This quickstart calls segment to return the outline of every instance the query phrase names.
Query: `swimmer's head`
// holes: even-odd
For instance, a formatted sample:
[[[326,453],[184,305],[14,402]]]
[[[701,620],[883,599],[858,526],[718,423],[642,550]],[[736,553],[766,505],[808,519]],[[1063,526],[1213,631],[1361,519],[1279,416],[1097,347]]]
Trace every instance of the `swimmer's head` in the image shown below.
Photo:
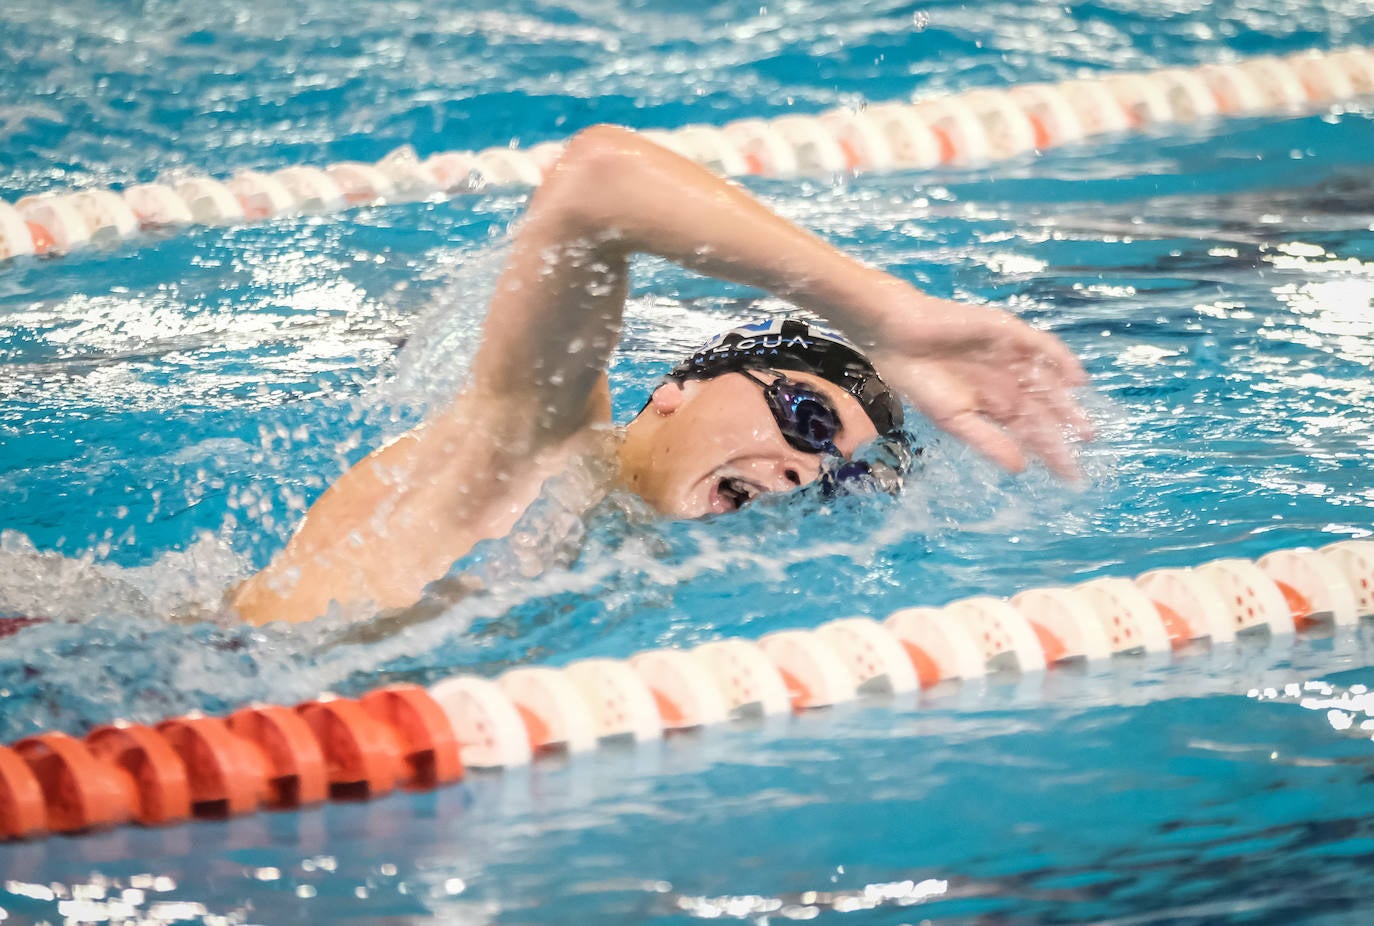
[[[668,380],[709,379],[726,373],[765,369],[804,372],[838,386],[856,399],[879,434],[899,431],[903,421],[902,405],[879,376],[871,361],[850,341],[835,331],[794,319],[761,321],[734,328],[717,335],[668,373]]]
[[[790,490],[817,481],[832,488],[847,478],[863,474],[864,464],[850,460],[856,449],[880,436],[900,436],[902,406],[861,351],[837,332],[793,319],[753,323],[721,333],[669,372],[627,431],[621,459],[625,483],[661,512],[683,518],[734,510],[761,494]]]

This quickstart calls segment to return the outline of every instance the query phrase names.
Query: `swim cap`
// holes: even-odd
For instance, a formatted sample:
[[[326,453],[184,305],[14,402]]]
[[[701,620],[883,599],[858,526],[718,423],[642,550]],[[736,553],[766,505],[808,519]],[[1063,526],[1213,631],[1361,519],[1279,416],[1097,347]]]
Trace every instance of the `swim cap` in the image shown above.
[[[765,320],[740,326],[718,334],[668,374],[673,380],[706,379],[748,369],[796,370],[813,374],[837,385],[856,398],[881,435],[899,430],[904,420],[901,404],[860,349],[838,332],[795,319]]]

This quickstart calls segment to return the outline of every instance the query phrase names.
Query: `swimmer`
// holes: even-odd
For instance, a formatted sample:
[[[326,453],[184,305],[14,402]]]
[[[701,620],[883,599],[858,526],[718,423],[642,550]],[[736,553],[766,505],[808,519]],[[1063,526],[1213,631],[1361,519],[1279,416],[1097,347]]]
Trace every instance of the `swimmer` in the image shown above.
[[[900,429],[903,398],[939,427],[1015,473],[1036,456],[1063,478],[1075,475],[1072,442],[1090,437],[1088,423],[1072,393],[1087,377],[1065,344],[996,308],[942,300],[856,260],[770,211],[741,188],[627,130],[600,125],[575,136],[531,199],[494,292],[465,388],[426,421],[356,463],[315,501],[293,537],[267,567],[231,592],[231,605],[247,622],[305,621],[325,614],[333,601],[350,612],[406,607],[481,540],[505,536],[549,481],[582,457],[608,457],[618,468],[618,483],[667,517],[690,518],[736,509],[760,495],[855,474],[849,460],[860,446]],[[631,256],[637,253],[659,255],[694,271],[772,292],[842,332],[795,320],[767,322],[723,334],[669,373],[631,423],[613,429],[607,369],[621,332]]]

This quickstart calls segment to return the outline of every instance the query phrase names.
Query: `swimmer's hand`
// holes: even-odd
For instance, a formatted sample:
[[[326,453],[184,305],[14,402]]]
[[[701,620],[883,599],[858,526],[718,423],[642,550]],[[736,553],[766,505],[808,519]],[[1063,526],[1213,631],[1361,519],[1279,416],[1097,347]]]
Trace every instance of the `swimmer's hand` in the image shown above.
[[[1079,476],[1073,444],[1092,439],[1092,427],[1072,391],[1088,382],[1083,366],[1065,344],[1054,335],[1035,329],[1009,313],[991,306],[960,303],[931,297],[893,278],[886,278],[884,308],[863,315],[864,340],[870,342],[873,360],[883,378],[932,422],[1011,472],[1023,471],[1029,457],[1037,457],[1062,478],[1073,480]]]

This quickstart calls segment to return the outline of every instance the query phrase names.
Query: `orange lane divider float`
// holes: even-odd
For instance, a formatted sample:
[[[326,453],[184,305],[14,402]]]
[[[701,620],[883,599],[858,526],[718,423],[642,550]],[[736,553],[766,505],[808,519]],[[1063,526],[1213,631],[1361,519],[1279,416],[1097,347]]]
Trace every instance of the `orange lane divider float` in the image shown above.
[[[1261,116],[1312,112],[1374,96],[1374,49],[1353,47],[1329,52],[1307,51],[1283,57],[1263,56],[1232,63],[1075,79],[1055,83],[976,89],[946,96],[767,119],[744,119],[719,127],[700,125],[644,133],[691,159],[729,176],[817,174],[927,168],[945,164],[978,164],[1013,158],[1099,136],[1234,116]],[[281,216],[329,212],[361,205],[413,201],[501,186],[536,186],[564,146],[558,141],[521,149],[509,147],[439,153],[422,160],[409,148],[398,149],[375,163],[347,162],[318,167],[292,166],[269,173],[245,169],[227,180],[191,176],[131,185],[118,192],[99,189],[29,195],[12,204],[0,200],[0,262],[16,257],[54,255],[131,240],[147,229],[250,223]]]
[[[635,743],[658,740],[674,731],[719,724],[737,716],[782,715],[839,704],[876,692],[898,695],[1001,673],[1035,673],[1071,661],[1101,662],[1126,654],[1166,654],[1199,640],[1225,646],[1241,636],[1287,637],[1321,624],[1345,626],[1374,615],[1374,541],[1343,541],[1318,549],[1281,550],[1252,561],[1230,557],[1191,568],[1154,569],[1135,578],[1098,578],[1075,586],[1027,590],[1007,600],[980,595],[943,606],[900,609],[881,622],[865,618],[834,619],[812,630],[775,631],[755,642],[727,638],[685,650],[653,649],[624,659],[586,659],[558,668],[526,665],[493,679],[461,675],[430,686],[390,685],[355,699],[326,695],[293,707],[252,705],[223,718],[193,714],[151,726],[120,722],[96,728],[80,739],[61,732],[42,733],[0,748],[0,839],[85,831],[131,822],[154,825],[306,806],[328,799],[367,799],[401,789],[427,789],[459,781],[466,767],[498,769],[526,765],[542,753],[583,754],[608,741]]]

